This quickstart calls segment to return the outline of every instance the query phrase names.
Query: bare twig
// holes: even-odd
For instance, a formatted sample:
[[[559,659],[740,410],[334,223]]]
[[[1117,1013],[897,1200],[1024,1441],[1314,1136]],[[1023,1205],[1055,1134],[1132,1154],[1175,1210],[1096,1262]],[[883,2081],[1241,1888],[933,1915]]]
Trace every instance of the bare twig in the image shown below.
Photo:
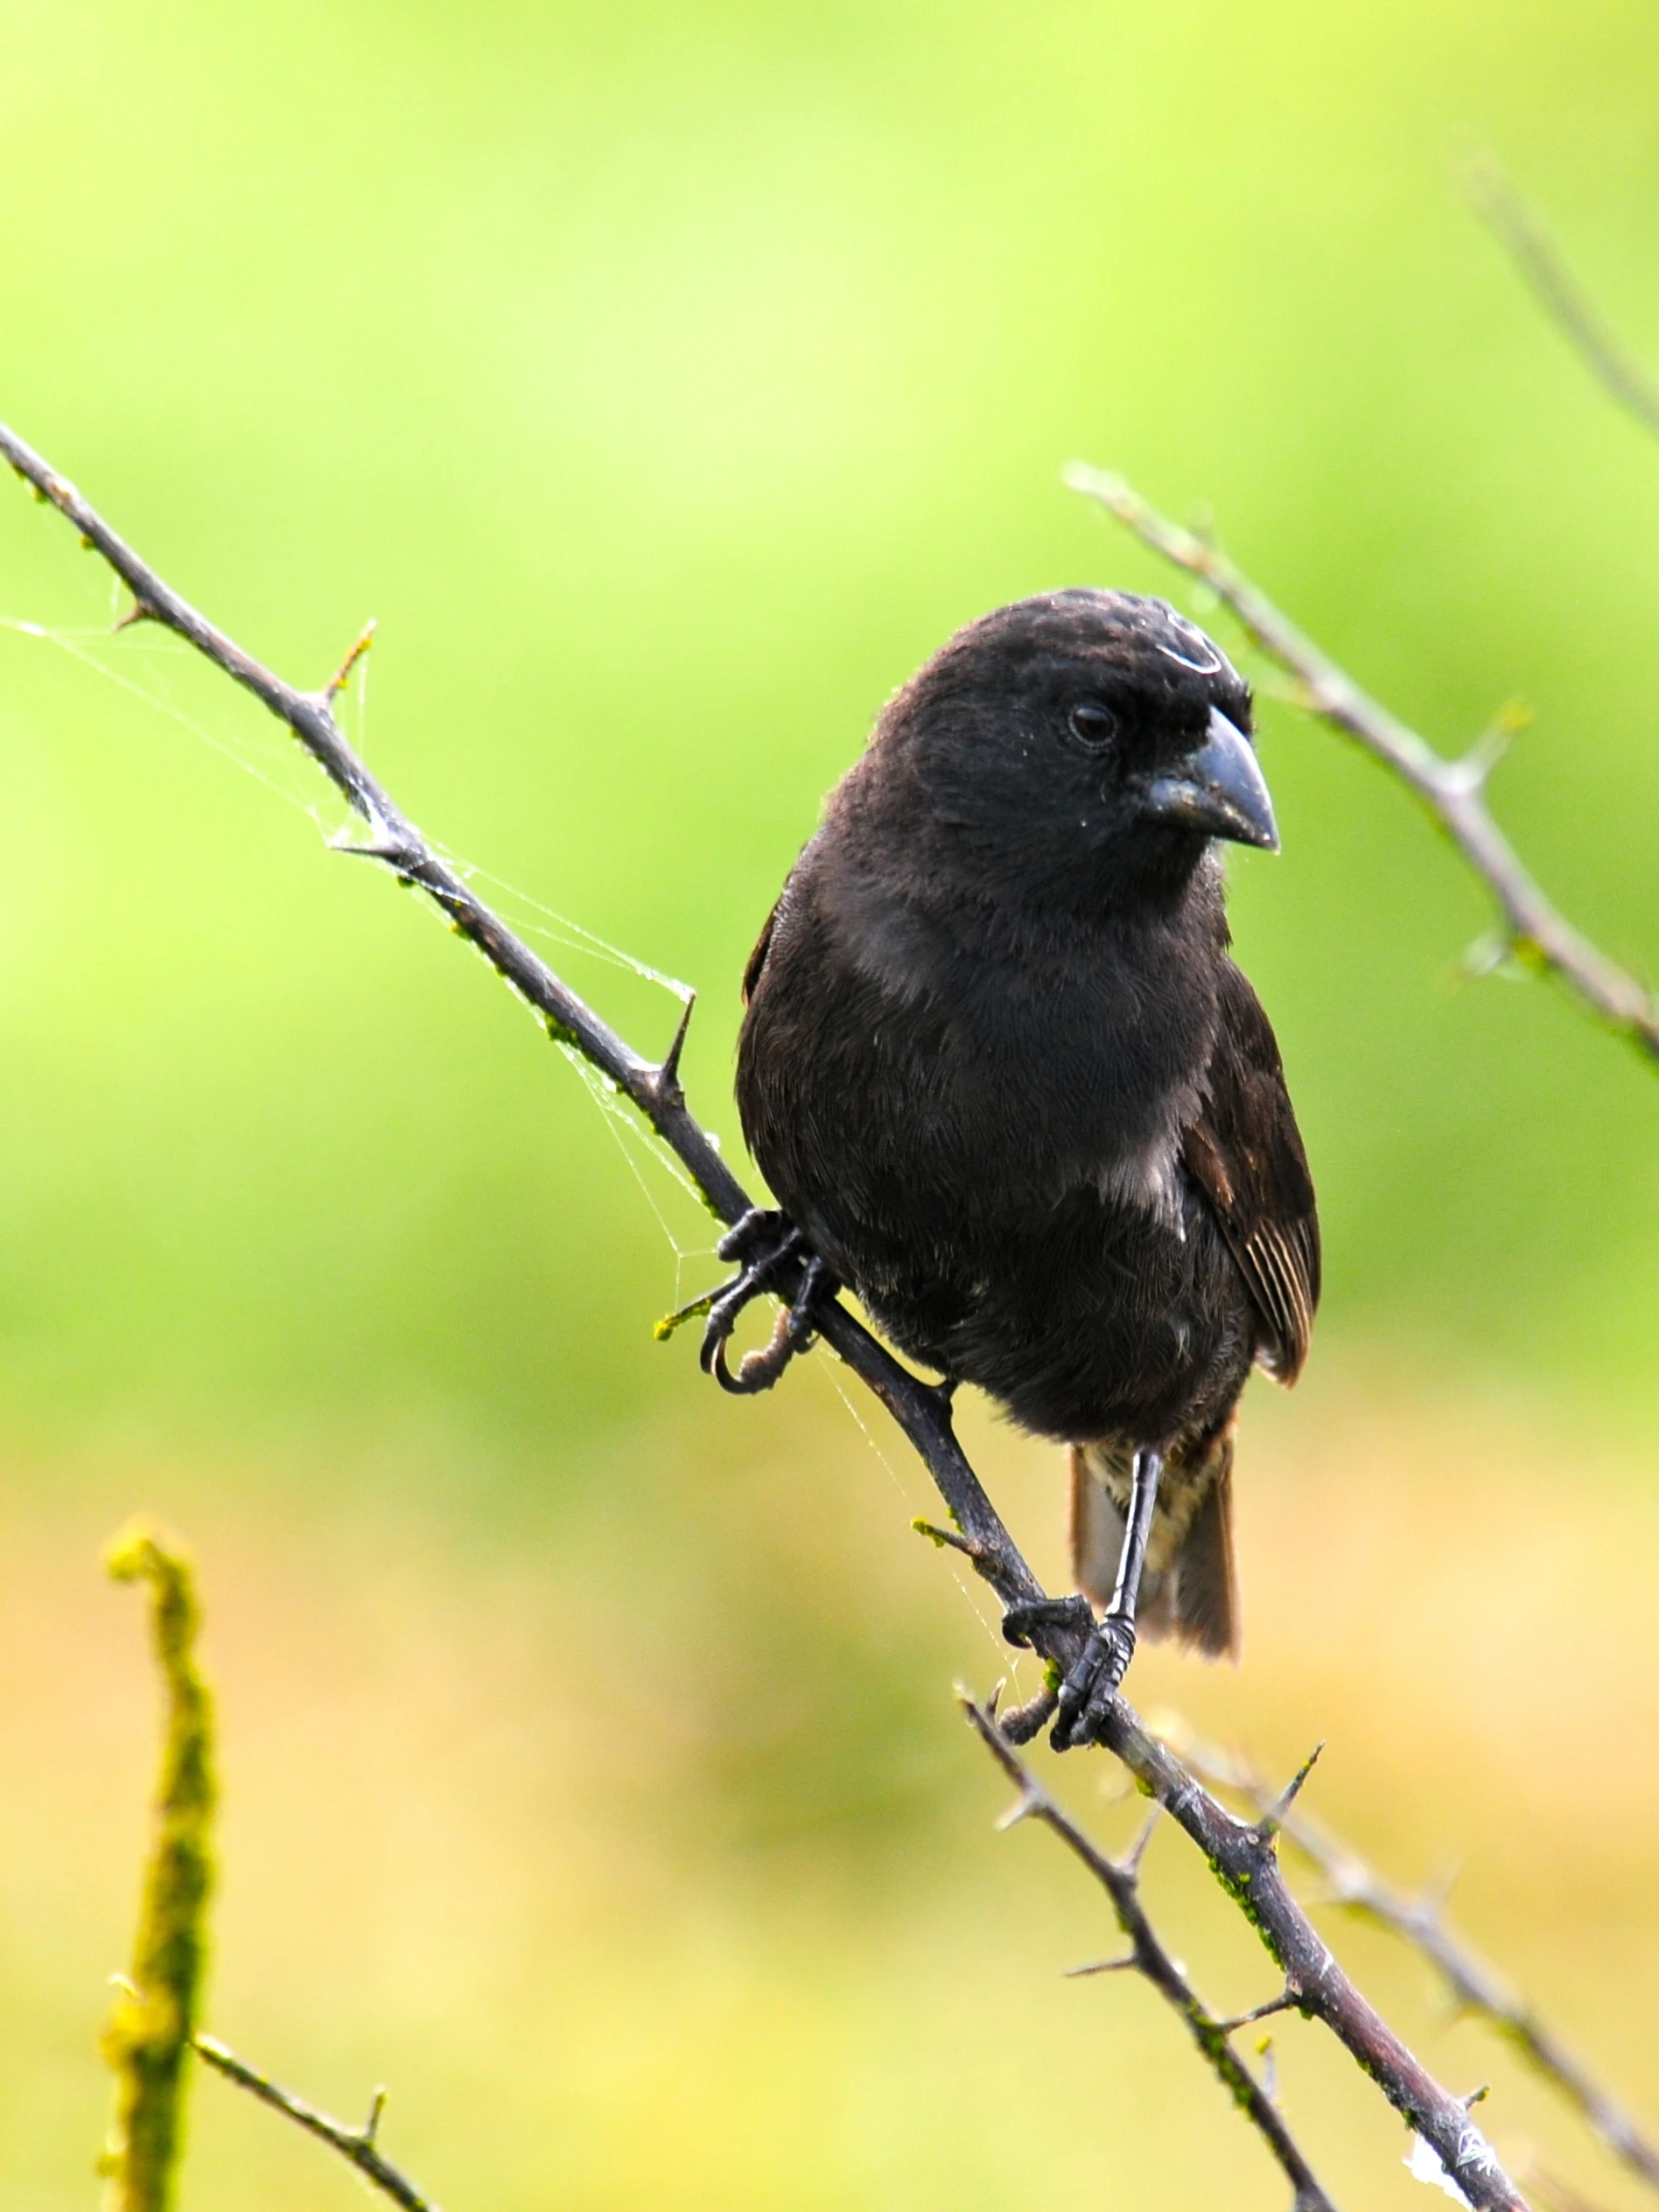
[[[1490,2024],[1577,2109],[1595,2134],[1639,2177],[1659,2190],[1659,2149],[1503,1977],[1445,1925],[1443,1895],[1433,1891],[1414,1898],[1389,1886],[1353,1847],[1310,1818],[1298,1814],[1280,1821],[1284,1838],[1326,1878],[1333,1903],[1387,1930],[1415,1948],[1439,1972],[1458,2007]],[[1266,1807],[1268,1790],[1251,1770],[1212,1747],[1196,1745],[1183,1736],[1179,1746],[1186,1763],[1209,1783],[1238,1790],[1253,1806]]]
[[[132,1975],[122,1979],[103,2047],[118,2076],[118,2116],[102,2166],[109,2179],[111,2212],[167,2212],[176,2194],[183,2121],[183,2067],[190,2051],[336,2149],[407,2212],[438,2212],[378,2151],[376,2138],[386,2092],[376,2089],[365,2126],[352,2131],[286,2091],[236,2056],[222,2041],[195,2031],[206,1950],[206,1914],[212,1883],[211,1833],[215,1799],[211,1696],[195,1661],[200,1616],[192,1563],[183,1544],[143,1520],[118,1533],[105,1556],[110,1573],[120,1581],[146,1580],[151,1584],[156,1648],[168,1692],[168,1719],[160,1785]]]
[[[202,616],[143,561],[63,477],[4,424],[0,424],[0,455],[70,522],[125,583],[147,618],[173,631],[250,692],[284,723],[366,827],[367,836],[337,848],[384,864],[400,881],[420,887],[542,1020],[553,1038],[575,1049],[615,1085],[684,1164],[714,1216],[731,1225],[751,1209],[751,1199],[687,1107],[677,1068],[686,1019],[660,1065],[640,1056],[489,909],[397,807],[347,743],[334,718],[328,692],[301,692],[272,672]],[[900,1367],[839,1304],[826,1310],[820,1334],[872,1389],[930,1464],[958,1531],[970,1544],[985,1541],[979,1569],[1005,1603],[1040,1596],[1040,1587],[1011,1546],[952,1430],[936,1391]],[[778,1269],[778,1291],[789,1301],[800,1287],[800,1263]]]
[[[1607,1023],[1659,1059],[1659,999],[1582,935],[1547,898],[1498,828],[1485,803],[1485,789],[1501,747],[1479,742],[1462,760],[1447,759],[1368,694],[1304,635],[1278,607],[1213,544],[1163,517],[1120,477],[1077,463],[1066,471],[1067,484],[1101,504],[1153,551],[1201,580],[1231,609],[1255,644],[1297,681],[1300,705],[1350,736],[1402,780],[1457,846],[1496,899],[1507,951],[1526,963],[1552,972]]]
[[[1155,1932],[1141,1900],[1138,1865],[1113,1861],[1069,1818],[1043,1788],[998,1726],[992,1714],[964,1693],[959,1693],[965,1714],[1001,1769],[1020,1793],[1002,1827],[1032,1818],[1055,1834],[1105,1890],[1119,1927],[1131,1946],[1128,1955],[1087,1971],[1131,1969],[1143,1976],[1182,2019],[1200,2052],[1236,2105],[1256,2128],[1294,2187],[1296,2212],[1335,2212],[1333,2202],[1320,2184],[1270,2094],[1232,2047],[1229,2037],[1237,2027],[1297,2002],[1289,1993],[1233,2022],[1219,2019],[1209,2011]]]
[[[1542,307],[1605,390],[1650,432],[1659,436],[1659,386],[1639,361],[1622,346],[1528,206],[1496,163],[1488,158],[1469,164],[1463,180],[1467,198],[1509,256]]]
[[[323,697],[329,705],[346,689],[353,671],[372,646],[376,625],[371,619],[348,650],[340,665],[325,687]],[[135,602],[135,612],[141,603]]]
[[[403,815],[345,742],[324,696],[297,691],[255,660],[174,592],[36,452],[0,424],[0,453],[57,508],[127,584],[139,604],[257,696],[287,726],[368,828],[366,841],[346,847],[383,862],[401,881],[420,886],[542,1018],[553,1036],[580,1052],[631,1101],[691,1174],[714,1215],[731,1224],[750,1210],[750,1198],[686,1106],[673,1051],[661,1066],[642,1058],[491,912]],[[1432,2079],[1350,1981],[1283,1881],[1270,1837],[1232,1818],[1118,1697],[1105,1718],[1101,1739],[1205,1855],[1223,1886],[1255,1926],[1302,2009],[1324,2020],[1412,2127],[1434,2147],[1472,2205],[1489,2212],[1524,2212],[1523,2201],[1457,2098]],[[824,1308],[818,1332],[886,1406],[927,1467],[973,1567],[1005,1606],[1040,1603],[1045,1592],[1009,1534],[954,1435],[947,1395],[903,1369],[838,1303]],[[1083,1632],[1057,1618],[1032,1629],[1031,1643],[1062,1676],[1082,1654]],[[780,1268],[777,1289],[787,1302],[799,1291],[802,1268]],[[1052,1703],[1046,1696],[1026,1709],[1026,1720]]]
[[[439,2212],[437,2207],[379,2152],[375,2138],[387,2095],[383,2088],[375,2090],[367,2120],[361,2129],[352,2129],[315,2108],[250,2066],[216,2037],[197,2035],[193,2046],[209,2065],[336,2150],[368,2180],[407,2212]]]
[[[1351,1981],[1284,1881],[1272,1832],[1232,1817],[1119,1697],[1110,1710],[1103,1740],[1203,1852],[1218,1880],[1254,1926],[1300,2011],[1324,2021],[1416,2132],[1429,2142],[1472,2206],[1519,2207],[1523,2201],[1458,2097],[1437,2084]]]

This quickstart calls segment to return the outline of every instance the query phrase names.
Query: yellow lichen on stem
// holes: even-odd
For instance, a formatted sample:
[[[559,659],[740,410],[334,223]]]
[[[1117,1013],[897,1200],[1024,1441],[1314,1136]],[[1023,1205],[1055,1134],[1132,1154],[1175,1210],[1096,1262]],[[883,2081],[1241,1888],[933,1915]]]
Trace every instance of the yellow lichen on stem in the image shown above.
[[[215,1805],[212,1696],[197,1666],[195,1648],[200,1621],[190,1556],[183,1545],[153,1524],[137,1521],[121,1531],[106,1550],[105,1563],[114,1579],[150,1585],[154,1644],[166,1696],[165,1729],[149,1853],[132,1961],[100,2040],[102,2053],[116,2075],[116,2109],[101,2168],[107,2179],[106,2212],[169,2212],[183,2139],[184,2077],[197,2019],[207,1951],[206,1914],[213,1881],[212,1824]]]

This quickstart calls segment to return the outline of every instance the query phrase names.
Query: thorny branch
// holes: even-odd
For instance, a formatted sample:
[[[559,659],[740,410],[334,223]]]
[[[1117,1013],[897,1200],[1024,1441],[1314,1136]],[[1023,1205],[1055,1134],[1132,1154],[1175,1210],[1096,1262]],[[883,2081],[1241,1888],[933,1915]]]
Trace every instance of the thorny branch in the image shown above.
[[[384,2088],[375,2090],[366,2122],[360,2129],[351,2129],[286,2090],[246,2063],[217,2038],[198,2034],[193,2040],[196,2051],[210,2066],[332,2147],[372,2184],[407,2212],[438,2212],[438,2208],[378,2151],[376,2137],[386,2097]]]
[[[575,1048],[627,1097],[685,1166],[718,1219],[734,1223],[751,1208],[746,1192],[687,1108],[677,1072],[685,1021],[660,1066],[641,1057],[488,909],[391,800],[345,742],[325,693],[304,693],[282,681],[205,619],[142,560],[69,483],[12,431],[0,423],[0,454],[65,516],[128,586],[143,617],[169,627],[262,701],[298,739],[366,827],[365,838],[340,847],[381,862],[404,884],[419,885],[541,1018],[556,1039]],[[1346,1975],[1283,1881],[1271,1828],[1239,1821],[1202,1787],[1120,1697],[1113,1701],[1101,1739],[1203,1853],[1224,1888],[1255,1927],[1302,2010],[1324,2021],[1411,2127],[1431,2145],[1471,2205],[1483,2212],[1525,2212],[1524,2202],[1460,2100],[1431,2077]],[[885,1405],[923,1460],[954,1525],[951,1539],[1005,1606],[1039,1602],[1045,1594],[991,1503],[953,1432],[947,1395],[906,1371],[837,1303],[825,1308],[819,1334]],[[1072,1626],[1055,1621],[1034,1629],[1030,1639],[1049,1668],[1063,1675],[1079,1658],[1084,1637]],[[1024,1739],[1054,1710],[1052,1690],[1003,1721],[1004,1734]],[[780,1271],[779,1293],[792,1301],[800,1284],[800,1264]]]
[[[1295,2212],[1336,2212],[1332,2201],[1318,2181],[1269,2092],[1233,2048],[1230,2037],[1240,2027],[1275,2010],[1294,2008],[1298,2000],[1289,1992],[1233,2022],[1216,2018],[1198,1997],[1184,1971],[1157,1936],[1140,1899],[1139,1858],[1152,1827],[1125,1862],[1108,1858],[1045,1791],[998,1726],[993,1712],[960,1692],[965,1716],[1020,1795],[999,1827],[1032,1818],[1056,1835],[1104,1889],[1130,1949],[1124,1956],[1079,1971],[1133,1970],[1145,1978],[1182,2019],[1202,2055],[1237,2106],[1256,2128],[1293,2185]]]
[[[1286,1840],[1327,1879],[1331,1902],[1391,1932],[1417,1950],[1440,1974],[1459,2008],[1488,2022],[1577,2109],[1591,2129],[1623,2162],[1652,2187],[1659,2188],[1659,2149],[1499,1973],[1445,1925],[1443,1896],[1432,1892],[1413,1898],[1389,1886],[1351,1846],[1308,1817],[1296,1813],[1280,1823]],[[1179,1748],[1188,1766],[1212,1786],[1236,1790],[1259,1809],[1269,1798],[1257,1774],[1219,1750],[1183,1739]]]
[[[1154,552],[1198,578],[1232,611],[1257,646],[1294,678],[1300,705],[1353,738],[1404,782],[1451,838],[1492,893],[1500,911],[1505,952],[1555,974],[1606,1022],[1659,1060],[1659,999],[1582,935],[1545,896],[1496,824],[1486,805],[1485,787],[1505,748],[1508,733],[1500,728],[1459,759],[1447,759],[1367,693],[1303,634],[1271,600],[1212,543],[1162,516],[1118,475],[1075,463],[1066,473],[1067,484],[1103,506]]]

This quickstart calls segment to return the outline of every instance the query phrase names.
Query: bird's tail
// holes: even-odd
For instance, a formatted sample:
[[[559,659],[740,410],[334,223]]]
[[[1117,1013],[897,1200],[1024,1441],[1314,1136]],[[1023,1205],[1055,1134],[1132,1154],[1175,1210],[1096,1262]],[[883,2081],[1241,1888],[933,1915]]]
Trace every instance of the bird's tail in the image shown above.
[[[1149,1638],[1171,1637],[1210,1656],[1238,1656],[1239,1624],[1231,1525],[1232,1421],[1221,1430],[1172,1449],[1163,1468],[1136,1617],[1139,1630]],[[1113,1445],[1091,1443],[1072,1446],[1072,1557],[1076,1585],[1100,1607],[1110,1603],[1123,1539],[1132,1468],[1132,1454]]]

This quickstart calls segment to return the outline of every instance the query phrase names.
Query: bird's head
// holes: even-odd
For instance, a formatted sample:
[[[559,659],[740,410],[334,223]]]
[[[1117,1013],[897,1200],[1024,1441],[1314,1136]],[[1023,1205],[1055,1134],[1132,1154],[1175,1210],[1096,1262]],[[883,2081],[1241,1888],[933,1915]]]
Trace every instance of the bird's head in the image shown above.
[[[1217,837],[1277,850],[1279,840],[1271,799],[1253,749],[1250,691],[1218,647],[1163,601],[1124,593],[1074,588],[1007,605],[959,630],[890,703],[871,745],[908,792],[911,815],[997,888],[1107,907],[1181,887]]]

